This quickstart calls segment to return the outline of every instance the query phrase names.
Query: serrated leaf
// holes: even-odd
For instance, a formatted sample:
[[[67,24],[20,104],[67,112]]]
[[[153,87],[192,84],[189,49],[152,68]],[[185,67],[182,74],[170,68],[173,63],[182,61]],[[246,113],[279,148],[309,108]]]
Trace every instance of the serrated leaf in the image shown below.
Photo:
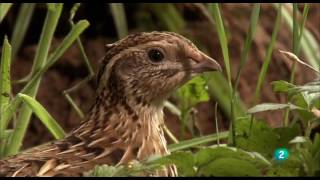
[[[193,176],[195,175],[194,162],[194,157],[192,153],[187,151],[183,151],[179,152],[175,152],[167,156],[161,158],[155,161],[156,162],[163,165],[174,164],[177,166],[177,169],[179,173],[179,176]]]
[[[259,153],[255,152],[249,152],[233,147],[223,147],[217,146],[219,147],[211,148],[206,148],[202,149],[195,154],[195,160],[196,166],[201,166],[204,164],[206,164],[219,158],[227,157],[231,157],[247,161],[253,164],[257,167],[260,168],[264,167],[270,163],[262,156]]]
[[[249,118],[245,119],[238,119],[237,122],[236,136],[237,140],[237,147],[244,150],[251,152],[258,152],[264,156],[271,159],[276,148],[282,147],[289,148],[289,141],[293,139],[295,136],[299,135],[300,131],[298,126],[288,127],[277,128],[273,129],[264,122],[263,121],[253,120],[252,125]]]
[[[248,152],[232,147],[218,147],[214,148],[205,148],[197,152],[195,155],[196,166],[198,170],[197,172],[197,176],[258,176],[262,174],[270,164],[265,158],[258,153],[254,152]]]

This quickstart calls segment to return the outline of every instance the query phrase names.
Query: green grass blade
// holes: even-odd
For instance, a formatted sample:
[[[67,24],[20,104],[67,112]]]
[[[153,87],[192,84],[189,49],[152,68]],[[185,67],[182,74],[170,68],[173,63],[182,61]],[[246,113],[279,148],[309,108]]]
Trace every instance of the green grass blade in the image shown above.
[[[234,98],[232,98],[234,93],[235,93],[232,84],[231,70],[229,54],[228,43],[224,28],[224,26],[219,8],[219,5],[216,3],[211,3],[213,4],[209,4],[208,9],[209,11],[212,15],[215,22],[215,26],[218,33],[219,40],[221,47],[225,66],[227,74],[227,77],[228,81],[230,90],[230,95],[229,95],[231,99],[230,102],[230,107],[231,113],[230,111],[231,117],[231,122],[230,126],[231,130],[231,135],[232,139],[231,141],[233,146],[236,146],[235,129],[236,131],[235,114],[235,103],[236,103]]]
[[[57,8],[53,9],[54,10],[48,8],[48,12],[42,32],[40,37],[39,46],[36,53],[33,64],[30,74],[31,74],[31,76],[37,71],[43,67],[48,56],[49,48],[50,50],[51,43],[60,15],[62,11],[63,5],[61,4],[56,4]]]
[[[14,58],[17,52],[18,52],[23,41],[28,28],[34,11],[35,5],[35,3],[25,3],[23,4],[22,4],[18,14],[17,20],[16,20],[15,24],[11,41],[12,47],[12,57]]]
[[[229,56],[228,43],[224,28],[224,27],[221,15],[218,4],[216,3],[212,3],[214,4],[209,4],[208,9],[211,14],[213,17],[216,24],[216,29],[218,33],[219,41],[221,46],[224,59],[225,66],[227,75],[228,81],[229,82],[231,87],[231,70]]]
[[[28,106],[37,116],[41,121],[47,128],[56,139],[60,139],[64,137],[65,135],[65,133],[63,129],[56,121],[46,110],[42,105],[33,98],[30,96],[24,94],[20,94],[19,92],[18,97],[21,98]]]
[[[299,29],[297,17],[298,9],[298,5],[297,3],[293,3],[293,15],[292,19],[293,25],[293,43],[292,52],[297,55],[298,55],[298,45],[300,44],[298,40],[299,40]],[[297,62],[296,61],[292,63],[294,64],[293,65],[291,71],[290,79],[290,83],[293,83],[294,81],[295,74]]]
[[[115,22],[116,30],[117,30],[118,38],[121,39],[125,37],[128,33],[128,29],[127,24],[125,11],[123,3],[110,3],[111,14],[112,14],[114,22]]]
[[[241,54],[240,62],[240,66],[239,66],[236,78],[235,85],[234,89],[236,90],[238,86],[241,74],[243,68],[246,63],[250,48],[251,48],[252,42],[256,29],[258,22],[260,11],[260,5],[259,3],[255,3],[253,6],[253,9],[251,14],[249,30],[245,41],[244,48]],[[234,92],[236,92],[235,90]]]
[[[297,17],[298,9],[298,5],[297,3],[293,3],[293,19],[292,17],[293,25],[293,46],[292,50],[293,48],[293,53],[296,54],[297,52],[299,41],[298,43],[299,33],[299,29]]]
[[[2,51],[0,66],[0,145],[1,143],[0,150],[0,157],[4,156],[3,155],[4,149],[3,143],[4,145],[6,141],[5,134],[5,125],[2,120],[2,115],[5,109],[9,104],[11,91],[10,74],[11,54],[11,47],[6,36],[5,36],[3,44]]]
[[[155,14],[159,20],[161,25],[162,25],[167,29],[174,32],[181,32],[185,26],[186,23],[181,15],[177,10],[174,5],[175,4],[165,3],[155,3],[153,4],[149,4],[150,7]]]
[[[0,24],[4,18],[11,7],[12,5],[12,3],[0,3]]]
[[[301,45],[301,42],[302,36],[304,33],[305,25],[307,18],[310,7],[310,5],[309,4],[305,4],[302,17],[303,17],[302,20],[301,24],[300,25],[300,29],[298,42],[297,53],[299,53]]]
[[[218,135],[216,134],[211,134],[213,135],[208,135],[196,138],[195,138],[188,140],[178,142],[180,143],[174,144],[170,144],[168,147],[169,151],[172,152],[189,148],[197,146],[203,144],[215,141],[219,140],[218,139]],[[225,132],[221,132],[219,133],[219,137],[220,141],[222,139],[228,138],[229,132],[227,131]]]
[[[63,4],[55,4],[56,9],[52,10],[48,9],[47,15],[45,20],[38,47],[33,64],[31,72],[31,76],[35,72],[40,70],[45,65],[51,44],[52,39],[62,11]],[[32,113],[31,109],[25,104],[21,106],[21,110],[18,117],[16,126],[13,133],[12,138],[9,144],[9,146],[6,150],[6,154],[13,154],[18,152],[22,144],[23,138],[26,132]],[[28,90],[26,94],[32,97],[36,95],[41,81],[40,77],[35,83],[35,85]]]
[[[252,40],[254,36],[258,21],[260,12],[260,4],[257,3],[253,5],[253,9],[251,14],[249,30],[245,41],[244,48],[241,54],[240,61],[240,65],[237,72],[236,79],[232,94],[231,101],[231,107],[232,133],[232,142],[235,147],[236,145],[235,134],[236,126],[235,128],[235,123],[236,117],[240,117],[238,116],[236,116],[235,107],[236,103],[238,100],[236,93],[240,79],[241,73],[243,68],[246,63],[249,51],[250,47],[251,49]]]
[[[276,40],[278,32],[280,28],[281,22],[282,13],[281,8],[282,10],[282,4],[279,4],[277,12],[277,15],[274,27],[272,34],[271,41],[268,47],[266,55],[263,62],[262,68],[259,74],[258,81],[255,92],[254,102],[257,103],[259,102],[261,91],[262,86],[265,80],[265,78],[271,59],[272,54]]]
[[[11,92],[10,74],[11,54],[11,47],[8,41],[7,36],[5,36],[3,44],[2,51],[0,67],[0,75],[1,73],[0,80],[0,108],[1,112],[0,117],[1,119],[1,115],[4,110],[4,106],[8,105]],[[2,123],[2,121],[0,121],[1,125]]]
[[[224,112],[228,117],[230,119],[232,118],[231,113],[231,105],[230,107],[231,98],[230,94],[232,93],[229,87],[228,81],[225,78],[221,73],[215,73],[215,75],[212,74],[214,73],[207,73],[205,76],[207,80],[208,88],[209,86],[208,91],[211,97],[213,97],[217,101]],[[242,117],[246,115],[246,107],[243,102],[239,99],[238,101],[235,101],[233,106],[236,117]],[[213,26],[215,26],[214,20],[208,11],[208,10],[204,5],[200,3],[196,3],[195,5],[199,7],[208,20],[212,25]],[[219,88],[217,88],[217,84],[219,84]]]
[[[293,25],[293,48],[292,52],[297,56],[299,56],[299,50],[301,42],[301,38],[303,34],[304,27],[308,13],[309,5],[307,4],[304,9],[302,22],[300,25],[300,32],[299,29],[297,17],[299,11],[298,9],[298,5],[299,4],[295,3],[293,5],[293,15],[292,19]],[[293,83],[294,81],[295,74],[297,63],[296,61],[295,61],[292,68],[290,78],[290,83]]]

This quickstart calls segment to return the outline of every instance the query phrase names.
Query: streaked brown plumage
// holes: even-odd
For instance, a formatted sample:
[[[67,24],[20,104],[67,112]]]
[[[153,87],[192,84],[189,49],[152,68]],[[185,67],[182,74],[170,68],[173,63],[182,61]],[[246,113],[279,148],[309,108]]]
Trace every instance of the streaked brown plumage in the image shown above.
[[[90,170],[95,166],[101,164],[115,165],[120,164],[125,164],[132,160],[142,160],[153,154],[165,155],[169,153],[166,147],[166,142],[162,128],[163,124],[163,101],[169,96],[172,91],[186,82],[194,75],[205,71],[220,70],[218,63],[200,51],[186,38],[171,32],[151,32],[130,35],[115,43],[107,46],[108,50],[98,74],[98,85],[96,101],[88,116],[88,120],[83,122],[80,126],[71,132],[63,139],[51,142],[20,153],[20,154],[0,160],[0,176],[81,176],[83,172]],[[176,176],[176,171],[173,166],[153,175],[162,176]]]

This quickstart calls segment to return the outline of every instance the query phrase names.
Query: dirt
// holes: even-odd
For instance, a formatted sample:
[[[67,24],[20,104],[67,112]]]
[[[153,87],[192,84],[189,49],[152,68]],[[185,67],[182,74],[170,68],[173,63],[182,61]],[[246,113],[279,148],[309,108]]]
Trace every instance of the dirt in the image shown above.
[[[43,77],[41,83],[37,96],[37,99],[62,126],[67,132],[76,126],[81,120],[61,93],[89,75],[78,47],[74,44],[53,67],[48,70]],[[270,41],[276,15],[274,8],[269,5],[262,5],[261,14],[254,42],[250,51],[248,60],[242,73],[238,91],[241,98],[247,107],[253,106],[253,97],[258,77],[268,45]],[[223,4],[221,10],[229,39],[230,57],[232,64],[232,76],[235,77],[240,60],[240,56],[248,27],[252,5],[244,4]],[[103,15],[93,14],[89,15],[85,11],[93,6],[85,7],[79,10],[80,17],[84,17],[89,16],[88,19],[91,23],[90,29],[82,37],[86,53],[95,71],[99,65],[99,61],[105,52],[104,45],[109,42],[116,40],[114,30],[110,30],[112,19],[110,14]],[[276,50],[272,54],[272,58],[263,87],[261,97],[261,102],[285,102],[285,97],[272,92],[270,82],[277,80],[288,80],[290,76],[290,70],[292,62],[286,61]],[[35,32],[39,33],[41,29],[41,17],[33,21],[34,25],[28,32],[26,40],[12,66],[12,78],[15,80],[22,78],[29,73],[36,48],[36,40],[39,34],[32,34]],[[208,48],[209,54],[223,64],[223,59],[218,38],[214,28],[210,26],[207,22],[203,20],[188,22],[185,32],[191,34]],[[197,105],[197,111],[202,113],[196,113],[196,125],[199,129],[201,134],[207,134],[215,132],[214,113],[214,101]],[[37,118],[33,114],[24,143],[24,148],[27,148],[54,139]],[[93,80],[71,94],[76,103],[79,105],[84,112],[88,111],[93,102],[95,84]],[[320,5],[311,5],[307,26],[319,42],[320,40],[319,30],[320,24],[319,19]],[[276,48],[290,51],[292,46],[292,34],[284,22],[279,33]],[[271,113],[264,113],[257,115],[265,120],[273,127],[281,126],[282,123],[283,111],[279,111]],[[302,84],[312,80],[315,76],[306,68],[298,66],[296,73],[296,84]],[[176,136],[180,136],[180,122],[177,118],[165,109],[166,119],[166,123]],[[227,130],[229,121],[220,110],[218,115],[219,123],[219,130]],[[58,45],[67,31],[65,27],[57,32],[52,46]],[[18,92],[22,85],[14,84],[14,93]],[[12,27],[12,23],[7,23],[8,28],[4,30],[9,32]],[[43,14],[43,10],[40,6],[35,13]],[[133,16],[134,10],[129,10],[127,16],[129,17]],[[13,11],[10,15],[12,21],[14,16]],[[102,7],[94,6],[100,10],[104,9]],[[129,28],[134,29],[133,25],[129,25]],[[63,27],[62,21],[58,27]],[[189,134],[184,138],[190,138]],[[64,18],[64,23],[66,23],[66,18]],[[305,59],[302,53],[302,59]],[[101,18],[106,15],[105,19]]]

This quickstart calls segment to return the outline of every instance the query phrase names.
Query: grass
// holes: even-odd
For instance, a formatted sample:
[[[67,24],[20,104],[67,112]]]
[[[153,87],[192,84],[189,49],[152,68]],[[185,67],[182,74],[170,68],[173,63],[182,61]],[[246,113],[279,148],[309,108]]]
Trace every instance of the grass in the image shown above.
[[[11,40],[12,45],[14,48],[12,51],[12,57],[15,57],[20,48],[23,41],[31,20],[34,10],[36,4],[35,3],[31,3],[29,4],[22,4],[19,10],[18,16],[17,18]]]
[[[126,19],[125,10],[123,4],[124,3],[110,3],[110,7],[111,13],[115,22],[116,29],[118,34],[118,38],[121,39],[125,37],[128,33],[128,29]]]
[[[41,120],[43,124],[47,127],[50,132],[55,138],[56,139],[60,139],[64,137],[65,136],[65,132],[64,131],[56,121],[45,109],[42,105],[33,98],[27,95],[23,94],[17,94],[18,98],[21,98],[26,105],[38,116],[39,120]]]
[[[167,133],[175,143],[169,145],[169,149],[172,154],[164,157],[155,158],[128,169],[124,167],[118,171],[117,166],[100,170],[94,175],[109,175],[102,173],[112,171],[112,176],[120,175],[125,171],[126,175],[130,175],[131,170],[137,168],[137,172],[158,166],[175,163],[181,176],[234,176],[250,175],[255,176],[290,176],[305,175],[312,176],[319,175],[319,148],[320,141],[319,134],[310,139],[310,132],[317,124],[319,119],[312,110],[320,108],[320,103],[316,104],[317,93],[314,84],[295,85],[294,80],[295,67],[300,65],[295,61],[288,81],[277,81],[272,84],[274,93],[284,93],[288,97],[286,103],[260,103],[261,90],[264,84],[276,45],[280,28],[284,27],[283,21],[287,24],[292,33],[292,53],[299,57],[300,51],[305,55],[307,61],[316,69],[320,65],[319,54],[319,45],[310,32],[305,26],[310,8],[310,4],[305,4],[302,15],[299,11],[298,4],[292,4],[292,15],[286,5],[273,4],[277,14],[274,24],[270,42],[269,42],[255,88],[254,101],[255,106],[247,109],[237,92],[243,69],[248,66],[247,62],[249,57],[259,24],[261,14],[260,10],[263,5],[256,3],[251,6],[251,13],[243,47],[239,56],[240,64],[234,77],[232,76],[233,60],[228,56],[231,51],[226,33],[228,28],[225,24],[224,13],[221,9],[219,4],[213,3],[206,4],[196,3],[191,5],[199,9],[205,16],[209,24],[216,29],[216,36],[207,39],[218,37],[224,62],[225,74],[209,73],[200,77],[183,87],[174,94],[178,97],[181,106],[166,101],[166,107],[180,117],[183,132],[187,130],[194,134],[191,139],[176,138],[167,128]],[[78,113],[80,117],[84,117],[82,111],[72,99],[69,93],[86,83],[92,78],[94,73],[81,41],[80,36],[89,25],[88,20],[73,21],[80,4],[75,4],[71,10],[69,20],[71,29],[57,48],[52,49],[51,42],[60,20],[63,4],[49,3],[47,7],[47,13],[30,73],[17,83],[24,83],[22,90],[15,95],[11,93],[10,65],[20,48],[32,18],[35,4],[22,4],[13,31],[11,42],[5,36],[1,51],[0,82],[0,157],[18,153],[30,121],[31,113],[35,114],[53,136],[57,139],[64,138],[65,132],[57,122],[35,98],[43,75],[48,69],[53,66],[73,43],[77,43],[89,73],[87,77],[77,85],[63,92],[66,98]],[[204,136],[194,133],[194,127],[188,125],[194,121],[191,117],[190,112],[198,102],[208,101],[209,97],[215,99],[223,113],[231,122],[230,131],[222,131],[217,127],[216,133]],[[188,22],[174,4],[144,4],[147,10],[146,14],[151,13],[158,21],[154,22],[150,16],[144,16],[139,28],[143,30],[159,30],[151,28],[158,27],[183,34]],[[130,32],[128,28],[125,5],[121,3],[111,3],[109,7],[112,15],[115,28],[119,39],[125,36]],[[272,128],[255,117],[256,113],[267,111],[285,110],[286,114],[283,119],[284,126],[279,128]],[[273,156],[274,150],[280,146],[286,147],[290,152],[290,158],[281,164],[277,163]],[[0,3],[0,23],[5,19],[12,3]],[[193,85],[197,86],[196,92],[190,90]],[[299,121],[303,124],[303,128],[296,126]],[[200,44],[196,44],[205,51],[205,47]],[[210,145],[214,142],[218,142],[218,146]],[[215,121],[217,126],[218,119],[216,113]],[[297,141],[302,135],[304,140]],[[196,42],[195,37],[188,37]],[[8,124],[13,124],[12,130]],[[291,119],[290,113],[296,120]],[[226,140],[230,144],[223,144]]]
[[[11,55],[11,46],[8,41],[7,37],[5,36],[3,44],[1,57],[0,70],[1,77],[0,84],[0,114],[4,112],[9,104],[11,93],[10,75]],[[6,143],[5,130],[3,121],[0,115],[0,144],[4,144]],[[4,150],[4,146],[0,146],[0,155],[3,154]]]
[[[73,43],[79,36],[90,24],[85,20],[80,21],[73,27],[69,33],[58,47],[49,55],[48,54],[52,38],[64,4],[51,4],[48,10],[43,29],[39,42],[40,45],[37,51],[32,68],[32,77],[20,92],[20,93],[30,95],[28,96],[34,97],[35,96],[42,76],[62,55]],[[2,156],[10,155],[15,154],[19,151],[27,128],[29,123],[32,111],[26,104],[22,104],[19,115],[14,128],[12,134],[5,145],[4,150]],[[6,130],[9,123],[12,119],[22,101],[20,98],[13,98],[9,105],[1,116],[1,120],[2,124],[1,129],[2,133]]]
[[[33,76],[35,72],[42,68],[46,62],[48,56],[49,50],[53,36],[55,30],[63,8],[63,4],[58,4],[50,10],[48,10],[42,32],[40,36],[39,45],[35,57],[31,71],[31,76]],[[10,155],[18,152],[22,144],[22,141],[25,135],[32,113],[32,110],[25,104],[23,104],[17,119],[17,123],[12,135],[12,141],[9,141],[9,145],[7,151],[6,149],[6,154]],[[34,97],[37,93],[41,81],[41,77],[36,80],[36,81],[33,87],[28,90],[27,95]]]
[[[12,3],[0,3],[0,24],[2,22],[7,13],[10,9],[12,5]]]
[[[260,72],[258,78],[258,80],[255,92],[254,100],[255,104],[259,102],[261,91],[261,89],[265,80],[265,77],[267,73],[269,66],[276,41],[277,35],[280,28],[281,22],[282,13],[281,8],[282,10],[282,6],[280,3],[277,8],[277,16],[275,22],[274,28],[272,34],[270,43],[267,49],[266,55],[263,61],[263,64]]]

